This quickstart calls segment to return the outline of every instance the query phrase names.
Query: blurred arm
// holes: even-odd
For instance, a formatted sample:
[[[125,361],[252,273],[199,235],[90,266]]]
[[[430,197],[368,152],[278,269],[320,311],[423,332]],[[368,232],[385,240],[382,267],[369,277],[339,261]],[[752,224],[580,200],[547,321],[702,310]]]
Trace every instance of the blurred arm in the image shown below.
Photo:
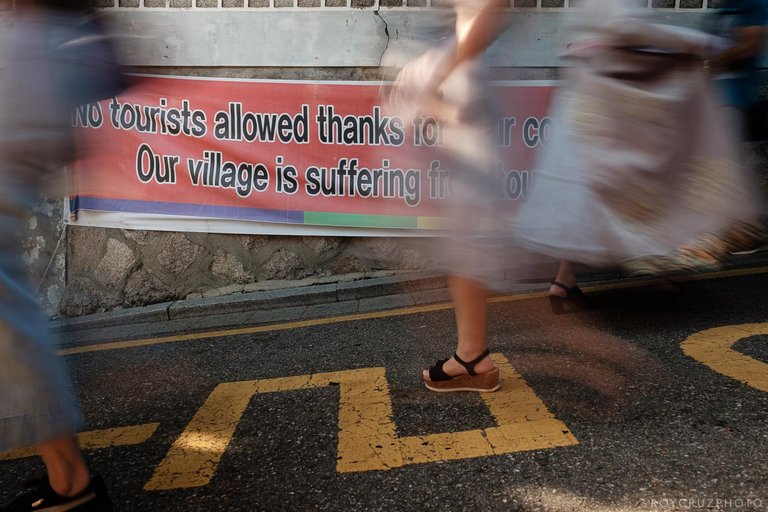
[[[701,31],[682,27],[655,23],[650,23],[636,19],[628,18],[619,23],[613,23],[610,27],[606,27],[606,31],[618,44],[626,46],[650,46],[685,54],[698,55],[704,58],[710,52],[713,45],[714,37]]]
[[[490,46],[503,31],[506,27],[507,21],[507,15],[501,10],[507,3],[500,0],[488,0],[477,12],[468,23],[465,28],[457,36],[455,51],[435,77],[435,87],[439,86],[456,68],[464,62],[474,58]]]
[[[762,52],[766,35],[768,30],[765,26],[752,26],[739,29],[736,34],[737,42],[721,53],[710,59],[710,66],[718,68],[728,68],[746,59],[757,57]]]

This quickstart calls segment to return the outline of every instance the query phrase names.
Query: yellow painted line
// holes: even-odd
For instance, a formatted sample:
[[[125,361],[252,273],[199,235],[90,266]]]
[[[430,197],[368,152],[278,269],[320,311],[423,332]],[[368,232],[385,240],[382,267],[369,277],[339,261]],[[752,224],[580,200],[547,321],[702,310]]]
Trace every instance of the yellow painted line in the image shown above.
[[[341,473],[392,469],[406,465],[488,456],[527,450],[541,449],[579,444],[568,428],[548,411],[545,405],[503,356],[494,353],[493,357],[501,372],[502,388],[498,392],[482,395],[497,423],[496,427],[452,433],[443,433],[399,438],[393,418],[392,404],[384,368],[369,368],[281,378],[227,383],[217,386],[156,469],[151,479],[145,486],[145,490],[163,490],[204,486],[209,483],[230,442],[250,400],[255,394],[307,389],[338,385],[340,398],[337,471]]]
[[[160,344],[243,335],[294,329],[353,321],[399,316],[452,309],[452,305],[448,303],[422,306],[340,316],[257,326],[252,327],[211,331],[126,341],[111,342],[59,350],[59,355],[70,355],[100,351],[140,347]]]
[[[733,345],[739,340],[750,336],[761,335],[768,335],[768,323],[754,323],[750,324],[732,325],[708,329],[689,336],[681,345],[683,352],[694,359],[706,365],[715,371],[744,383],[759,390],[768,392],[768,364],[733,350]]]
[[[203,485],[210,480],[234,433],[236,427],[255,390],[252,382],[225,383],[217,386],[193,418],[183,433],[173,444],[166,457],[156,469],[151,480],[145,485],[145,489],[149,490],[191,487]]]
[[[140,444],[148,440],[154,433],[159,425],[159,423],[149,423],[139,425],[111,428],[84,432],[77,435],[81,449],[87,450],[107,448],[117,446],[124,446]],[[37,455],[37,451],[33,448],[25,448],[4,453],[0,453],[0,461],[4,461],[9,460],[28,457]]]
[[[494,393],[486,393],[480,394],[497,422],[497,427],[453,433],[445,433],[399,438],[404,463],[411,464],[463,459],[566,446],[578,444],[577,440],[570,432],[567,426],[552,414],[525,381],[514,369],[505,357],[494,353],[493,358],[501,373],[502,388]],[[338,471],[343,472],[345,468],[337,467]]]
[[[713,280],[734,277],[740,277],[750,275],[768,274],[768,266],[762,267],[735,269],[694,274],[671,277],[667,279],[653,279],[631,280],[620,282],[589,286],[582,287],[584,291],[590,291],[595,292],[608,290],[637,288],[653,286],[670,282],[691,282]]]
[[[59,350],[59,354],[64,356],[103,351],[133,348],[172,343],[287,330],[355,321],[393,317],[448,310],[453,309],[451,302],[409,307],[355,314],[241,328],[209,331],[204,332],[122,341],[110,342],[88,345]],[[699,281],[768,273],[768,266],[750,269],[739,269],[678,277],[669,280],[677,282]],[[647,287],[664,283],[664,280],[640,280],[596,285],[588,285],[581,288],[586,292],[590,292]],[[545,297],[548,291],[542,291],[503,295],[489,298],[488,302],[491,304],[526,300]]]

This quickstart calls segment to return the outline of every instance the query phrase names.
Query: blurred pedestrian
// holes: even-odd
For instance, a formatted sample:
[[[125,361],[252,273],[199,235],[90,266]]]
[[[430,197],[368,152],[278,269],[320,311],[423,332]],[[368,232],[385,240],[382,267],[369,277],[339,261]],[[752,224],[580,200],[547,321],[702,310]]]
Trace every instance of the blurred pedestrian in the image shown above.
[[[759,60],[765,52],[766,36],[768,32],[768,0],[724,0],[714,13],[708,16],[706,27],[707,31],[719,36],[724,43],[722,50],[707,60],[707,64],[720,90],[720,101],[724,106],[733,110],[732,116],[737,122],[732,128],[740,138],[750,141],[765,141],[768,137],[768,101],[760,101],[761,74],[759,70]],[[671,255],[661,258],[655,262],[655,273],[669,273],[718,269],[734,253],[750,253],[765,245],[768,240],[768,228],[764,214],[761,218],[747,219],[735,224],[723,232],[710,232],[698,237],[675,250]]]
[[[704,61],[722,44],[720,39],[700,31],[658,23],[649,11],[636,9],[626,0],[590,0],[583,8],[564,56],[574,64],[566,70],[566,81],[553,107],[554,133],[534,168],[532,190],[518,217],[516,235],[522,247],[532,253],[564,261],[550,291],[554,312],[588,305],[577,286],[572,262],[598,268],[624,265],[636,270],[652,256],[671,253],[676,247],[704,233],[721,231],[741,220],[752,218],[758,208],[750,177],[742,165],[729,113],[720,107]]]
[[[708,19],[707,30],[722,38],[725,42],[724,48],[708,60],[708,64],[725,96],[724,103],[737,109],[746,114],[758,100],[760,83],[759,60],[764,53],[768,23],[768,0],[722,0],[720,6]]]
[[[0,291],[0,451],[35,445],[48,474],[3,510],[14,511],[52,510],[83,511],[106,511],[112,508],[103,480],[90,472],[83,458],[75,434],[82,425],[82,417],[62,361],[57,357],[47,324],[28,283],[20,248],[29,209],[40,197],[42,184],[76,156],[71,123],[71,109],[78,104],[102,99],[118,92],[125,84],[101,27],[90,12],[88,0],[17,0],[12,31],[6,37],[5,53],[0,80]]]
[[[452,357],[439,361],[431,368],[423,372],[423,380],[427,388],[434,391],[495,391],[500,387],[499,372],[490,357],[486,341],[488,284],[494,265],[492,250],[486,242],[497,236],[495,222],[499,213],[495,208],[498,203],[498,154],[494,139],[497,121],[487,69],[482,54],[504,29],[507,18],[501,9],[505,4],[499,0],[456,0],[454,6],[455,15],[455,37],[405,66],[398,76],[390,98],[390,106],[406,117],[413,115],[427,115],[440,120],[445,140],[436,154],[442,164],[451,171],[451,196],[446,200],[450,227],[449,245],[440,248],[440,259],[449,266],[449,286],[454,306],[458,333],[457,349]]]

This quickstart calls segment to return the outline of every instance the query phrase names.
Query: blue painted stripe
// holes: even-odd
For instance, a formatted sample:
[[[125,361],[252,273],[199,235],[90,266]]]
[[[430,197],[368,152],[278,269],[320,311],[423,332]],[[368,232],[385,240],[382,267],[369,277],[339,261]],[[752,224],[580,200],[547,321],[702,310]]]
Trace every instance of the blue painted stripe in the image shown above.
[[[88,210],[118,212],[145,213],[151,214],[188,216],[202,218],[220,218],[255,221],[298,224],[304,224],[304,212],[300,211],[262,209],[225,206],[129,200],[124,200],[97,198],[85,196],[77,196],[70,199],[70,211]]]

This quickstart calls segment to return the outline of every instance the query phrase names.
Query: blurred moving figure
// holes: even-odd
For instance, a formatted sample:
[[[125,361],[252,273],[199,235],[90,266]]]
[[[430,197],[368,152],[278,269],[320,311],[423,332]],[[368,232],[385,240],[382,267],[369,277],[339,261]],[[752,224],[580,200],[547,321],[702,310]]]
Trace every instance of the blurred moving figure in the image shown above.
[[[704,32],[652,22],[649,12],[632,9],[627,0],[590,0],[584,7],[565,55],[574,63],[552,112],[556,127],[553,136],[536,165],[532,190],[517,219],[517,237],[526,250],[563,261],[550,292],[555,313],[588,305],[578,288],[571,261],[594,267],[626,266],[633,272],[642,272],[651,258],[672,253],[674,249],[704,233],[722,233],[737,222],[755,218],[758,208],[752,180],[740,161],[734,121],[727,110],[718,106],[718,96],[703,62],[724,45],[722,40]]]
[[[449,281],[458,330],[458,345],[453,357],[439,361],[429,370],[423,372],[423,381],[430,390],[443,392],[463,390],[489,392],[499,389],[499,372],[490,357],[486,341],[488,284],[495,262],[485,241],[493,240],[498,234],[496,206],[499,202],[497,158],[497,149],[494,142],[496,124],[486,66],[482,61],[482,53],[502,31],[507,18],[500,10],[505,4],[498,0],[458,0],[453,4],[456,15],[455,37],[405,66],[399,74],[392,91],[389,106],[406,118],[424,114],[440,120],[444,127],[445,140],[437,155],[442,165],[451,170],[452,193],[449,201],[450,245],[440,252],[452,275]]]
[[[13,511],[46,510],[91,511],[112,510],[102,478],[89,473],[74,434],[83,425],[80,412],[62,361],[56,356],[47,323],[27,282],[27,274],[20,250],[28,208],[39,199],[43,182],[75,157],[75,149],[70,118],[72,108],[78,104],[101,99],[116,93],[125,86],[101,27],[88,10],[89,2],[71,0],[31,1],[17,0],[12,33],[7,35],[0,84],[0,451],[35,445],[43,460],[48,474],[35,487],[20,496],[4,510]]]
[[[723,0],[720,6],[709,19],[707,31],[725,39],[727,47],[709,59],[708,63],[725,95],[725,104],[738,109],[745,113],[759,98],[759,85],[758,60],[764,51],[768,22],[768,0]]]
[[[500,387],[498,372],[487,350],[488,288],[512,256],[520,266],[519,278],[528,278],[529,263],[544,268],[563,259],[595,266],[609,266],[640,255],[666,253],[705,230],[724,227],[752,211],[747,180],[739,166],[733,138],[710,130],[722,122],[702,61],[716,39],[701,32],[657,25],[639,18],[619,0],[597,0],[584,8],[581,24],[569,52],[576,65],[554,112],[560,121],[534,175],[534,188],[514,223],[508,221],[504,198],[499,190],[493,132],[494,119],[485,69],[476,56],[494,40],[504,17],[494,3],[458,3],[456,39],[452,45],[428,52],[405,67],[397,78],[390,103],[401,112],[423,111],[446,122],[445,145],[436,153],[442,160],[450,160],[454,191],[449,200],[452,240],[440,256],[449,261],[451,294],[455,310],[459,342],[453,357],[439,361],[421,376],[427,388],[434,391],[494,391]],[[626,346],[587,324],[571,323],[568,335],[604,341],[600,347]],[[627,361],[644,358],[626,349]],[[510,240],[519,245],[510,253]]]
[[[758,62],[765,49],[766,37],[768,33],[768,0],[724,0],[714,14],[710,15],[707,25],[707,31],[721,37],[725,44],[724,49],[709,59],[708,65],[721,92],[720,98],[724,105],[734,110],[733,116],[740,121],[735,130],[748,141],[765,141],[768,137],[768,102],[760,100],[760,74],[758,70]],[[655,266],[656,273],[668,273],[718,269],[733,253],[752,252],[768,242],[768,227],[763,219],[748,219],[733,226],[724,233],[708,233],[678,248],[671,256],[657,260]]]

